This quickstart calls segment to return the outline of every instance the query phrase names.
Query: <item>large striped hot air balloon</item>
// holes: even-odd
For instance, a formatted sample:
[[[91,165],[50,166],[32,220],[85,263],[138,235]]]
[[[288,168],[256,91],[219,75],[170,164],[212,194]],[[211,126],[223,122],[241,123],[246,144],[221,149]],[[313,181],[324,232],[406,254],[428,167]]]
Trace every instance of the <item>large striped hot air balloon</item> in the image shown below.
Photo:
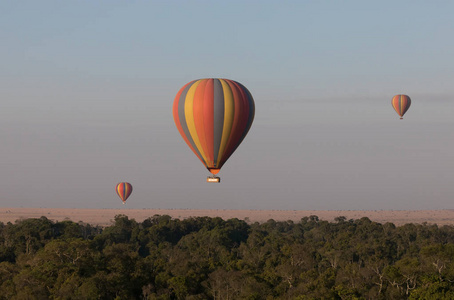
[[[411,100],[409,96],[398,94],[400,95],[395,95],[392,99],[392,105],[393,107],[400,117],[400,119],[403,119],[403,116],[409,108],[411,104]]]
[[[249,130],[253,121],[255,112],[255,105],[251,93],[241,84],[233,80],[209,78],[191,81],[180,89],[175,98],[173,105],[173,115],[175,123],[181,135],[191,149],[213,175],[206,180],[219,182],[219,178],[215,176],[227,160],[242,142]]]
[[[116,185],[116,192],[120,198],[123,202],[124,205],[126,201],[132,192],[133,189],[131,184],[127,182],[121,182]]]

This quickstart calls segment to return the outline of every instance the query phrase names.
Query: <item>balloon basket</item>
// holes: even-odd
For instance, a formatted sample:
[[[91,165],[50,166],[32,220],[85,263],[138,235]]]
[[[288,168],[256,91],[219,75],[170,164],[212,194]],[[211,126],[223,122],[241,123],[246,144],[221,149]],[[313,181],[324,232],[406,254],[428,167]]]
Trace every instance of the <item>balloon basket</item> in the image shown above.
[[[208,178],[207,176],[207,182],[214,183],[219,183],[220,181],[220,177],[213,176],[209,176]]]

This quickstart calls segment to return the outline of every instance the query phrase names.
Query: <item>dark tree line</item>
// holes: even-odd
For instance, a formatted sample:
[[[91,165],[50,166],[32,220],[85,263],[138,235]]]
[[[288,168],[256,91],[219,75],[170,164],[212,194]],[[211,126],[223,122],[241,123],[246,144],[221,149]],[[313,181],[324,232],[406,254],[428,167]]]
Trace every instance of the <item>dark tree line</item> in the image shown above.
[[[236,219],[224,220],[220,218],[199,217],[182,220],[156,215],[140,223],[123,215],[117,215],[113,226],[102,228],[70,221],[54,222],[46,218],[20,220],[13,224],[0,223],[0,299],[301,299],[454,299],[454,227],[423,224],[409,224],[397,227],[391,223],[380,224],[364,218],[353,221],[340,216],[332,223],[319,220],[317,216],[304,217],[299,223],[269,221],[265,223],[249,223]]]

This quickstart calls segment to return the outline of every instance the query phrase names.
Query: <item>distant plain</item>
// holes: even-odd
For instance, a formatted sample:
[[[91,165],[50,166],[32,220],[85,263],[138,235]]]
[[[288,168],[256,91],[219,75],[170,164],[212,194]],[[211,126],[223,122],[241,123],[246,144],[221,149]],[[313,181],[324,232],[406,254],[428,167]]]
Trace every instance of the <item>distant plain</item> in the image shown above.
[[[125,215],[140,222],[155,215],[168,215],[176,219],[184,219],[192,217],[220,217],[225,220],[233,218],[247,221],[248,223],[255,222],[265,222],[271,219],[278,221],[285,221],[290,220],[296,222],[300,221],[304,217],[316,216],[321,220],[325,220],[333,223],[337,217],[343,216],[348,220],[352,219],[354,220],[366,217],[375,222],[382,223],[391,222],[398,226],[410,223],[422,224],[422,223],[442,225],[454,225],[454,210],[350,210],[229,210],[225,209],[213,210],[169,209],[85,209],[59,208],[26,208],[0,207],[0,222],[6,223],[9,222],[13,223],[17,220],[32,218],[39,218],[43,216],[53,221],[57,221],[70,220],[76,222],[84,222],[92,225],[107,226],[112,225],[116,215]]]

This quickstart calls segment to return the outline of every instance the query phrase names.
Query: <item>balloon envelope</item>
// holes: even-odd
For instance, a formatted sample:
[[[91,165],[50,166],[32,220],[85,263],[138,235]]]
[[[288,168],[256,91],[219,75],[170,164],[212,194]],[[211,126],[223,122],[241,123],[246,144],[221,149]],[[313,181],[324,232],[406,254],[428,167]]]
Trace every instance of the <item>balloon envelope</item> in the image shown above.
[[[175,123],[181,135],[191,149],[211,173],[216,174],[244,139],[252,124],[255,112],[255,105],[251,93],[241,84],[232,80],[211,78],[191,81],[180,89],[175,98],[173,105],[173,115]]]
[[[411,104],[411,100],[409,96],[400,94],[399,95],[395,95],[392,99],[392,105],[395,110],[401,118],[402,120],[403,118],[403,116],[409,108]]]
[[[131,184],[127,182],[121,182],[116,185],[116,192],[124,204],[130,195],[131,194],[133,189]]]

